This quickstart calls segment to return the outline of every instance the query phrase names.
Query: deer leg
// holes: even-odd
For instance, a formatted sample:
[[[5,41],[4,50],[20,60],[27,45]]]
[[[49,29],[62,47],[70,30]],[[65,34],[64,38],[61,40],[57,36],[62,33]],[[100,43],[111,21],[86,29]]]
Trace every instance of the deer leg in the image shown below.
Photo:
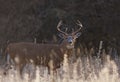
[[[12,69],[12,65],[11,67],[12,63],[12,59],[11,59],[9,54],[7,54],[6,57],[6,62],[3,67],[5,71],[4,70],[3,74],[6,75],[9,69]]]

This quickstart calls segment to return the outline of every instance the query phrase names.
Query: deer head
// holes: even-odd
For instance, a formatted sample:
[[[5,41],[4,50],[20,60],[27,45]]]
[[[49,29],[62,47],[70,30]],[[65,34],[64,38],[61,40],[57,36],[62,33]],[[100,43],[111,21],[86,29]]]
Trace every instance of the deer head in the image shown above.
[[[78,28],[77,30],[72,32],[73,33],[68,33],[61,30],[60,27],[62,25],[62,21],[59,22],[57,26],[57,30],[60,32],[59,36],[63,39],[63,43],[62,41],[61,45],[66,47],[68,49],[73,49],[74,47],[75,42],[77,38],[81,35],[81,32],[79,32],[83,26],[82,25],[80,21],[78,19],[76,24],[79,26],[79,30]]]

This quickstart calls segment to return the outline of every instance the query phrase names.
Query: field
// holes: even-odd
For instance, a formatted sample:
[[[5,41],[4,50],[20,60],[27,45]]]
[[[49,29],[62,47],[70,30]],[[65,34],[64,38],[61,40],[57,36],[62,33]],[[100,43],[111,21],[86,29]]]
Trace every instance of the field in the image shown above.
[[[98,51],[96,54],[101,56],[92,56],[93,52],[94,54],[94,49],[91,48],[89,51],[85,49],[84,48],[84,53],[82,49],[77,49],[77,53],[76,54],[80,55],[74,63],[67,58],[67,54],[64,54],[64,58],[63,65],[61,65],[61,68],[57,69],[58,70],[54,72],[52,69],[52,59],[50,63],[51,71],[50,69],[50,74],[48,74],[48,69],[46,67],[40,66],[35,66],[31,64],[26,65],[24,68],[23,74],[21,77],[18,72],[18,71],[14,69],[10,69],[7,74],[8,75],[4,75],[2,74],[4,69],[1,68],[0,75],[0,82],[34,82],[119,82],[120,80],[119,76],[120,64],[120,58],[117,53],[117,51],[113,48],[110,49],[108,55],[104,50],[100,50],[103,52]],[[114,57],[111,59],[112,54]]]

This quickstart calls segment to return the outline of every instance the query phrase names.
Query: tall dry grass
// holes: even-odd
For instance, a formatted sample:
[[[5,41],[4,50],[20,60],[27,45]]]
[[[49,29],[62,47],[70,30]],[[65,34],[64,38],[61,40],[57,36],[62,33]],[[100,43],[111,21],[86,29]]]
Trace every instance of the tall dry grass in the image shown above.
[[[34,67],[33,65],[29,65],[24,68],[24,71],[22,77],[19,75],[18,71],[14,69],[10,69],[7,75],[3,75],[2,73],[3,69],[1,67],[0,74],[0,82],[34,82],[120,82],[119,74],[120,64],[120,58],[117,53],[117,51],[113,48],[112,47],[107,55],[105,51],[105,50],[99,50],[99,53],[96,53],[94,49],[92,47],[90,50],[86,49],[83,50],[79,48],[77,50],[76,56],[77,54],[77,60],[74,62],[70,62],[69,58],[68,58],[67,54],[64,55],[64,59],[63,64],[60,68],[55,71],[57,72],[55,72],[52,70],[53,66],[53,62],[51,59],[50,65],[51,71],[50,69],[50,74],[48,74],[48,69],[46,67],[40,66]],[[112,55],[114,55],[115,56],[113,60],[109,57]],[[100,57],[96,56],[93,55],[95,54],[99,54]],[[101,49],[101,47],[99,48]],[[29,72],[28,70],[29,68]]]

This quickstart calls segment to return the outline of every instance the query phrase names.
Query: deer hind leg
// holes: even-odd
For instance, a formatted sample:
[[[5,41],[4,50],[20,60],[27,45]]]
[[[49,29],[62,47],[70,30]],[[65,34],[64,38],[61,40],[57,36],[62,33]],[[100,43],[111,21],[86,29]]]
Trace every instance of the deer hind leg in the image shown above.
[[[3,67],[5,71],[4,70],[3,74],[6,75],[9,69],[12,69],[12,65],[14,64],[12,59],[11,59],[9,54],[7,54],[6,57],[6,62]]]
[[[8,64],[11,68],[13,64],[14,67],[15,64],[13,60],[8,53],[6,60],[7,66]]]

